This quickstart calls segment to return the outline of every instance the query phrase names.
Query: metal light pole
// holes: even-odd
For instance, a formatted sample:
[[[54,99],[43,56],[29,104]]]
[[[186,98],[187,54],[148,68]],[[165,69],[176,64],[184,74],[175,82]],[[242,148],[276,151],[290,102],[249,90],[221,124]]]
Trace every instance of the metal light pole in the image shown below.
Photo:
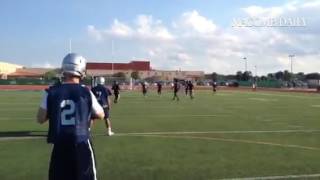
[[[288,56],[290,60],[291,68],[291,75],[290,77],[292,84],[293,87],[293,57],[295,57],[295,55],[293,54],[289,54]],[[293,88],[292,86],[291,88]]]
[[[254,66],[255,70],[255,75],[257,78],[257,65]]]
[[[69,53],[73,52],[72,51],[72,39],[70,37],[69,42]]]
[[[114,73],[114,42],[112,39],[111,44],[111,48],[112,62],[112,76]]]
[[[288,56],[290,60],[291,66],[291,74],[293,74],[293,64],[292,60],[293,62],[293,57],[295,57],[295,55],[293,54],[292,54],[288,55]]]
[[[243,58],[245,62],[245,72],[247,72],[247,59],[248,58],[244,57]]]

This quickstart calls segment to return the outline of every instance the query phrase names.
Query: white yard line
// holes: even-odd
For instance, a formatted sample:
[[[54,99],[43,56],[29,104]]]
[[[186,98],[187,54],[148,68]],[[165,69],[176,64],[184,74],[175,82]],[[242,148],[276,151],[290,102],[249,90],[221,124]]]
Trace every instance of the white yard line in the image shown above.
[[[8,120],[12,121],[10,120],[34,120],[36,123],[36,117],[33,118],[29,117],[31,118],[25,117],[0,117],[0,121]]]
[[[320,97],[320,96],[316,95],[310,95],[312,94],[303,96],[299,95],[295,96],[296,95],[281,94],[274,93],[274,94],[260,92],[251,93],[242,92],[245,94],[254,94],[256,93],[256,95],[272,96],[287,97],[297,98],[301,98],[305,99],[306,98],[315,99],[319,99]]]
[[[273,146],[285,148],[291,148],[307,150],[311,150],[320,151],[320,148],[315,147],[303,146],[299,145],[283,144],[268,142],[260,141],[246,140],[240,139],[222,138],[208,137],[190,136],[182,136],[164,135],[132,135],[130,136],[147,137],[159,138],[178,139],[189,139],[206,140],[226,142],[237,143],[251,144],[262,145]]]
[[[258,98],[249,98],[247,99],[256,101],[267,102],[274,102],[279,100],[276,99],[272,99]]]
[[[221,180],[270,180],[287,179],[302,179],[313,178],[317,178],[317,180],[320,176],[320,174],[305,174],[301,175],[292,175],[276,176],[259,177],[237,178],[236,178],[220,179]]]
[[[320,132],[320,130],[315,129],[313,130],[275,130],[271,131],[267,130],[255,131],[256,130],[250,131],[178,131],[158,132],[142,132],[122,133],[117,133],[113,136],[148,136],[148,135],[152,136],[159,135],[159,136],[164,135],[174,135],[195,134],[246,134],[267,133],[316,133]],[[0,137],[0,141],[16,140],[25,139],[39,139],[47,137],[45,136],[20,136],[16,137]],[[183,137],[189,137],[196,138],[198,139],[203,137],[185,136],[176,136],[180,138]],[[103,136],[106,134],[93,134],[93,136]],[[170,137],[168,136],[162,136],[165,137]],[[203,138],[207,138],[209,137],[205,137]]]
[[[0,141],[6,141],[17,140],[21,140],[36,139],[42,139],[47,137],[44,136],[21,136],[17,137],[0,137]]]
[[[258,131],[260,130],[244,131],[177,131],[159,132],[143,132],[121,133],[120,133],[115,134],[119,136],[124,135],[154,135],[179,134],[246,134],[265,133],[309,133],[320,132],[320,130],[315,129],[313,130],[264,130]]]

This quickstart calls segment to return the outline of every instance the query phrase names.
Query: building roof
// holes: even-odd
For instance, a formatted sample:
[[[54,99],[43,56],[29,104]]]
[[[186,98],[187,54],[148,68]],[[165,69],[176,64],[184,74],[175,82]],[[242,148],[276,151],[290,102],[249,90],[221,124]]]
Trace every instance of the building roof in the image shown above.
[[[87,70],[123,70],[142,71],[149,71],[151,70],[150,63],[149,61],[132,61],[128,63],[106,63],[88,62],[87,65]]]
[[[40,77],[42,76],[47,72],[51,70],[52,70],[54,69],[46,68],[20,68],[16,70],[16,72],[8,74],[9,77]]]

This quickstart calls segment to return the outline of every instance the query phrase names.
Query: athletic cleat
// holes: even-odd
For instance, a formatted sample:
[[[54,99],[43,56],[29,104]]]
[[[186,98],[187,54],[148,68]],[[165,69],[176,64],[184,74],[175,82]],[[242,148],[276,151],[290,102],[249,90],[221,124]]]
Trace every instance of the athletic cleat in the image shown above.
[[[111,136],[115,134],[113,133],[115,132],[109,131],[107,132],[107,136]]]

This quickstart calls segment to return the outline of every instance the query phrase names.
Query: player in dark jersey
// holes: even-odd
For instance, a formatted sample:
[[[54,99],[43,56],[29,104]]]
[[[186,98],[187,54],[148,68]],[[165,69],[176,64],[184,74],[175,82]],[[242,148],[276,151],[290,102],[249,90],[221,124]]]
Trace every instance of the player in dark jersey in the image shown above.
[[[257,82],[255,78],[254,77],[252,84],[252,91],[256,91],[257,87]]]
[[[147,92],[147,86],[146,82],[141,82],[141,84],[143,96],[146,96]]]
[[[107,135],[110,136],[114,135],[114,132],[112,132],[111,127],[111,122],[109,117],[110,111],[111,106],[110,97],[112,94],[109,88],[105,87],[105,81],[104,77],[98,77],[97,81],[97,85],[91,89],[93,93],[97,99],[100,105],[103,107],[105,116],[104,118],[106,127],[107,129]]]
[[[179,80],[175,78],[173,84],[173,89],[174,95],[172,100],[176,100],[176,98],[178,102],[179,101],[178,92],[180,88],[180,86],[178,81]]]
[[[115,95],[114,102],[115,103],[117,103],[119,101],[120,97],[120,87],[117,81],[114,81],[112,87],[113,92],[114,90],[114,97]]]
[[[96,176],[95,159],[90,139],[90,133],[91,117],[94,116],[101,119],[105,116],[102,108],[98,103],[96,99],[89,89],[80,84],[80,80],[85,76],[86,61],[83,57],[73,53],[70,53],[64,58],[62,64],[63,84],[49,87],[44,93],[40,107],[37,116],[37,121],[41,124],[49,120],[49,127],[47,139],[47,142],[54,144],[51,157],[49,172],[49,180],[73,180],[77,179],[86,180],[96,180]]]
[[[216,81],[212,81],[213,92],[214,94],[217,90],[217,85]]]
[[[186,97],[188,94],[189,89],[188,82],[190,81],[186,81],[184,82],[185,92]]]
[[[158,95],[161,95],[162,91],[162,85],[160,81],[159,81],[156,83],[157,87],[157,91]]]
[[[191,82],[193,81],[187,81],[188,93],[191,99],[195,98],[194,97],[193,93],[194,87],[193,83]]]

